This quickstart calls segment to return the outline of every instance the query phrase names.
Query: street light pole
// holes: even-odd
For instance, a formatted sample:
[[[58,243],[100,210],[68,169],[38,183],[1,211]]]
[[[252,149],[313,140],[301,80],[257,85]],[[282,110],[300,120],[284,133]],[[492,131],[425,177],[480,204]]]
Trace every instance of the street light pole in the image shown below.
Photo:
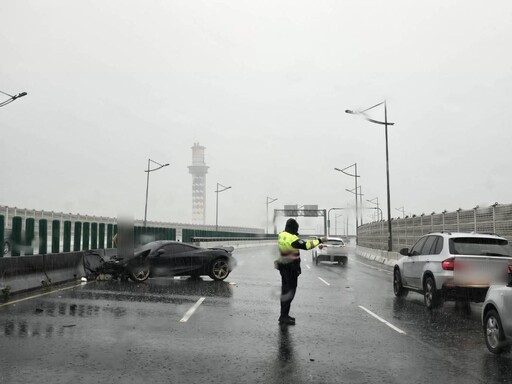
[[[147,173],[147,184],[146,189],[145,208],[144,223],[144,227],[146,227],[147,221],[147,211],[148,201],[149,181],[149,173],[160,169],[169,165],[169,163],[163,164],[161,164],[148,158],[148,166],[147,170],[143,171]],[[158,167],[153,169],[150,169],[151,162],[159,166]]]
[[[328,218],[327,223],[328,221],[327,230],[327,236],[331,235],[330,234],[330,226],[331,228],[330,221],[331,223],[330,218],[330,212],[333,210],[343,210],[346,208],[330,208],[328,211]]]
[[[343,216],[343,214],[335,214],[335,235],[338,236],[337,225],[337,220],[338,218]]]
[[[387,205],[388,227],[388,251],[392,251],[392,227],[391,223],[390,192],[389,167],[389,161],[388,138],[388,125],[394,125],[394,123],[387,121],[387,105],[385,100],[371,107],[361,111],[356,111],[348,110],[344,111],[349,114],[359,114],[364,115],[365,119],[373,123],[379,124],[385,126],[385,133],[386,155],[386,168],[387,190]],[[381,105],[384,105],[385,118],[384,122],[372,119],[366,113],[367,111]]]
[[[379,207],[379,202],[378,197],[376,197],[370,200],[368,200],[366,201],[376,205],[378,211],[377,213],[379,216],[379,210],[380,212],[380,218],[378,220],[383,220],[382,211]]]
[[[268,234],[268,207],[269,205],[279,199],[275,198],[272,198],[267,196],[266,201],[266,234]]]
[[[340,172],[341,172],[349,176],[354,177],[355,181],[355,188],[354,188],[356,192],[355,200],[356,218],[356,245],[357,243],[357,238],[359,222],[358,221],[358,205],[357,192],[358,188],[357,183],[357,178],[360,177],[357,173],[357,163],[355,163],[351,165],[342,169],[336,168],[333,169]],[[346,172],[346,168],[347,169],[352,167],[354,167],[355,171],[355,173],[353,174]]]
[[[355,194],[357,200],[357,196],[359,195],[360,207],[359,212],[360,210],[360,225],[363,225],[363,215],[362,196],[363,196],[362,191],[362,187],[360,184],[357,189],[351,189],[353,190],[346,189],[346,191],[351,193]],[[359,193],[358,191],[359,189]]]
[[[23,92],[19,93],[16,95],[11,95],[2,91],[0,91],[0,93],[10,97],[8,99],[4,101],[0,102],[0,107],[2,107],[14,101],[19,98],[23,97],[27,95],[27,92]]]
[[[402,213],[402,218],[405,218],[405,209],[403,206],[399,208],[396,208],[394,209]]]
[[[215,192],[216,194],[216,230],[214,231],[218,232],[218,203],[219,193],[220,193],[227,190],[231,188],[231,186],[229,186],[227,187],[219,183],[217,183],[217,188]],[[220,186],[224,189],[220,190],[219,191],[219,187]]]

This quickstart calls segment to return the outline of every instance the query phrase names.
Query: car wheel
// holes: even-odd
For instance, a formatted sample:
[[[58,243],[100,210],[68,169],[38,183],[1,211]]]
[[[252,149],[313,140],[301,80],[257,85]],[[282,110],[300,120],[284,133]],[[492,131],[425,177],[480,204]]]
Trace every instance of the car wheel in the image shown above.
[[[510,350],[510,346],[505,344],[505,338],[500,317],[496,310],[492,309],[486,313],[484,320],[484,332],[486,344],[488,349],[491,353],[498,354]]]
[[[145,264],[140,264],[142,265],[136,265],[129,268],[129,278],[135,282],[142,282],[148,279],[150,274],[150,270],[149,266]]]
[[[405,297],[408,295],[408,291],[405,287],[404,289],[401,278],[400,270],[398,268],[394,270],[393,279],[393,287],[394,293],[396,297]]]
[[[5,241],[7,242],[4,242],[4,246],[3,255],[5,256],[9,255],[11,251],[11,247],[9,242]]]
[[[220,258],[213,261],[210,268],[210,272],[209,276],[214,280],[221,281],[228,277],[228,276],[230,272],[228,260],[224,258]]]
[[[428,309],[433,309],[440,306],[440,297],[438,291],[437,291],[435,282],[432,276],[427,276],[424,282],[424,300],[425,304]]]

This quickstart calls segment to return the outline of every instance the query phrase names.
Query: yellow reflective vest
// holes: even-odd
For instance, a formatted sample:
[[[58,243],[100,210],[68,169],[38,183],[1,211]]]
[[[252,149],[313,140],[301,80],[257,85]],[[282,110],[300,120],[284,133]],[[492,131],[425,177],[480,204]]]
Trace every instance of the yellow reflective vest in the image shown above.
[[[294,260],[288,256],[299,256],[299,249],[309,250],[314,248],[320,244],[319,240],[302,241],[297,235],[295,235],[284,231],[279,234],[278,238],[279,256],[276,260],[277,263],[285,264],[290,262]]]

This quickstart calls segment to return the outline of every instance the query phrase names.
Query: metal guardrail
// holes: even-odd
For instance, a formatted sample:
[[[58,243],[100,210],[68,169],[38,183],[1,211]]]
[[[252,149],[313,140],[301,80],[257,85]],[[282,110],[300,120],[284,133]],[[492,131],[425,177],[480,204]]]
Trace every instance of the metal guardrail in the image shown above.
[[[446,231],[453,232],[469,232],[494,233],[508,239],[512,239],[512,204],[496,204],[489,207],[477,207],[467,210],[459,210],[451,212],[435,213],[428,215],[421,215],[392,220],[393,246],[393,251],[398,251],[402,248],[411,248],[419,237],[430,232]],[[363,225],[358,228],[358,244],[364,247],[387,250],[387,220]]]

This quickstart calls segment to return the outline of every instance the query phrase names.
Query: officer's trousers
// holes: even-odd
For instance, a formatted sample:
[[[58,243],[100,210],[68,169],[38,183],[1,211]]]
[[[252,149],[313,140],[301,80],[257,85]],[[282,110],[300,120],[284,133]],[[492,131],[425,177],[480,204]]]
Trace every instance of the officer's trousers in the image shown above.
[[[287,264],[280,264],[279,269],[281,276],[282,281],[281,300],[281,318],[285,318],[289,315],[291,303],[295,295],[298,279],[299,271],[297,267],[292,263]]]

